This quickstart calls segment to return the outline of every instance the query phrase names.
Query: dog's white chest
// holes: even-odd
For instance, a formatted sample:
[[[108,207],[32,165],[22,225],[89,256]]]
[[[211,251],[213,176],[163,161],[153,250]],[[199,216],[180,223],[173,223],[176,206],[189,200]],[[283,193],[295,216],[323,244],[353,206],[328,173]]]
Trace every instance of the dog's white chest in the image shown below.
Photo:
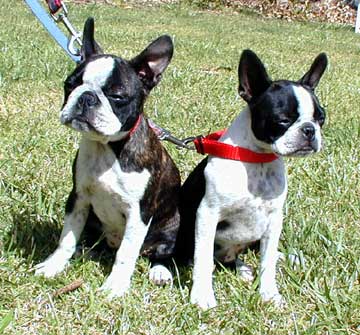
[[[219,258],[226,258],[227,261],[238,253],[242,248],[255,241],[260,240],[270,223],[272,222],[271,217],[275,215],[281,215],[282,208],[286,195],[286,179],[283,164],[281,161],[273,163],[252,165],[239,162],[213,158],[209,162],[205,170],[206,184],[206,197],[212,207],[218,208],[219,222],[215,240],[218,247],[217,253]]]
[[[145,169],[141,172],[124,172],[121,168],[119,162],[110,147],[97,142],[84,140],[81,144],[78,158],[76,175],[77,189],[83,196],[87,198],[95,213],[102,223],[104,232],[108,242],[111,247],[117,247],[120,245],[127,219],[133,210],[139,211],[139,203],[144,194],[146,188],[151,174]]]

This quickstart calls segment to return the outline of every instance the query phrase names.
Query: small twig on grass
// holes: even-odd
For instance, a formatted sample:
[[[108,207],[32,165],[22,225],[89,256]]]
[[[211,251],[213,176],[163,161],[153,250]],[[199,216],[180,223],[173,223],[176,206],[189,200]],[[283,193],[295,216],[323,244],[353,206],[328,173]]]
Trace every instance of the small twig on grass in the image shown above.
[[[64,294],[68,293],[75,290],[81,286],[85,282],[81,279],[77,279],[71,283],[55,291],[52,295],[52,297],[57,297]]]
[[[57,290],[51,294],[49,295],[49,299],[44,299],[39,303],[39,307],[48,302],[53,298],[59,297],[61,295],[68,293],[77,289],[85,282],[81,279],[77,279],[69,284]]]

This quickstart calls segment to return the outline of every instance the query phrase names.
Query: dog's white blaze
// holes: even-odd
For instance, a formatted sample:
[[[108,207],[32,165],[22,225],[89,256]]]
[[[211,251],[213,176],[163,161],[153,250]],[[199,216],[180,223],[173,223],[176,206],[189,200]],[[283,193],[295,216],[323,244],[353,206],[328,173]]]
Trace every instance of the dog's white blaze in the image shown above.
[[[105,85],[106,81],[109,77],[114,69],[115,64],[114,58],[110,57],[102,57],[91,62],[87,64],[83,75],[83,83],[91,83],[101,87]]]
[[[321,141],[321,132],[320,125],[316,122],[314,122],[314,103],[309,93],[303,87],[299,86],[293,86],[294,92],[299,104],[298,110],[300,117],[301,122],[311,122],[314,127],[315,131],[315,141],[317,149],[314,151],[318,152],[320,151],[322,142]]]
[[[313,121],[314,115],[314,104],[310,94],[302,87],[293,85],[292,87],[296,98],[298,102],[298,107],[299,119],[302,123],[307,121],[309,122]]]

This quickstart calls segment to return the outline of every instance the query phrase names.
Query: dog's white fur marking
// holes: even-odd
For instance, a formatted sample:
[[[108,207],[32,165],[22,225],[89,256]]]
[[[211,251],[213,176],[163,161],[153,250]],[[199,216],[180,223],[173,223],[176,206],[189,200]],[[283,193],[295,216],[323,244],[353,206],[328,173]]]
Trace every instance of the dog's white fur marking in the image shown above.
[[[214,243],[217,225],[219,217],[218,208],[211,206],[212,198],[207,196],[207,187],[206,193],[198,208],[195,229],[195,249],[194,258],[193,281],[190,298],[191,302],[204,309],[211,308],[216,306],[216,301],[212,285],[213,258],[214,248]]]
[[[101,288],[103,290],[109,291],[109,298],[122,296],[130,286],[130,279],[135,267],[137,258],[151,222],[143,223],[140,214],[140,202],[150,178],[150,172],[145,169],[139,173],[122,171],[113,151],[106,145],[83,138],[80,145],[76,169],[82,173],[76,176],[77,198],[74,209],[71,214],[66,216],[65,223],[58,248],[46,261],[38,265],[37,274],[43,274],[49,277],[53,276],[62,271],[75,251],[75,247],[85,224],[90,203],[94,211],[103,224],[105,235],[109,241],[115,235],[119,237],[114,246],[121,243],[116,255],[116,259],[110,274]]]
[[[277,245],[282,226],[282,208],[286,197],[287,187],[284,164],[282,158],[266,164],[251,164],[214,157],[209,157],[204,173],[206,182],[206,191],[197,211],[195,235],[195,246],[193,280],[193,287],[191,291],[191,302],[196,304],[205,309],[217,306],[212,285],[214,242],[221,248],[214,255],[224,261],[231,261],[228,256],[234,257],[233,248],[242,248],[257,240],[261,240],[261,262],[260,293],[264,300],[272,300],[276,302],[281,300],[275,281],[275,269],[277,258]],[[246,126],[250,123],[250,112],[247,107],[237,118],[220,141],[243,146],[258,151],[265,151],[265,146],[259,148],[252,139],[251,128]],[[226,221],[231,225],[225,230],[216,230],[219,221]],[[236,134],[241,128],[242,136]]]
[[[88,63],[84,72],[83,77],[83,83],[94,84],[101,87],[105,85],[107,79],[110,75],[114,68],[115,64],[115,60],[110,56],[108,57],[102,57]]]
[[[319,124],[316,122],[314,122],[314,104],[310,94],[303,87],[299,86],[292,85],[293,91],[298,103],[298,109],[299,117],[297,121],[289,128],[285,134],[276,141],[273,145],[273,151],[281,155],[289,155],[295,153],[299,146],[299,141],[301,141],[303,137],[302,133],[301,128],[305,123],[309,123],[314,127],[315,131],[315,140],[313,143],[314,148],[314,152],[320,151],[321,147],[321,132]]]
[[[299,105],[298,110],[300,116],[299,117],[299,122],[312,121],[313,121],[314,113],[314,104],[310,95],[308,91],[307,91],[302,87],[293,85],[292,87],[296,98]]]

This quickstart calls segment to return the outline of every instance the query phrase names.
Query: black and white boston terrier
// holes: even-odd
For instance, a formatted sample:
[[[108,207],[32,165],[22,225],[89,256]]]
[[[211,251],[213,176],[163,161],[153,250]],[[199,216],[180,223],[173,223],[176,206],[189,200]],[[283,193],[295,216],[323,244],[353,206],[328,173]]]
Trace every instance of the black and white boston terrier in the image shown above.
[[[108,292],[110,298],[121,296],[128,290],[137,259],[140,254],[148,256],[153,265],[150,271],[150,279],[157,284],[161,285],[172,280],[172,275],[164,265],[172,256],[180,220],[178,206],[180,183],[179,171],[149,125],[143,113],[143,107],[145,99],[153,87],[157,85],[171,60],[173,52],[173,44],[171,38],[165,35],[155,40],[142,52],[130,61],[112,55],[104,54],[94,39],[94,20],[90,18],[85,22],[82,51],[83,61],[65,81],[65,95],[64,104],[60,114],[61,123],[81,132],[82,138],[73,166],[73,187],[66,204],[64,225],[57,249],[42,263],[37,265],[36,273],[51,277],[63,270],[74,253],[76,245],[89,217],[95,217],[99,220],[108,245],[117,250],[114,264],[110,274],[101,288]]]
[[[237,256],[254,243],[260,243],[261,264],[260,269],[260,293],[263,301],[272,301],[279,305],[282,301],[275,279],[276,264],[278,256],[277,246],[282,228],[283,207],[287,192],[287,183],[286,172],[282,156],[302,156],[321,151],[321,128],[325,120],[325,113],[314,92],[317,85],[327,66],[327,57],[323,52],[315,59],[309,71],[297,82],[285,80],[271,81],[264,66],[256,54],[247,49],[242,53],[238,70],[240,95],[247,103],[247,107],[240,113],[220,139],[220,142],[247,149],[253,152],[276,155],[273,161],[265,163],[252,163],[221,158],[209,155],[194,169],[185,182],[180,191],[180,212],[181,220],[177,243],[177,253],[179,258],[194,258],[193,283],[191,294],[191,302],[205,309],[217,306],[212,285],[213,257],[218,261],[227,264],[240,261]],[[243,264],[240,268],[246,275],[250,268]]]

